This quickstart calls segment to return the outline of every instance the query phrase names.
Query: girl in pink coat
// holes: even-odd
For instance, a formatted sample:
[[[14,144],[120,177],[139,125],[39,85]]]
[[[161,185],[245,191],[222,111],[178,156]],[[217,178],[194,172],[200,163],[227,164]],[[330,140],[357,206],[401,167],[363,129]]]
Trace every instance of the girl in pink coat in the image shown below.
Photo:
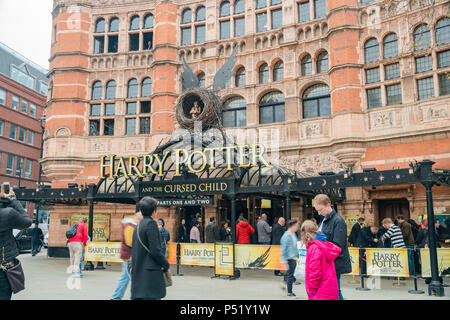
[[[338,300],[338,287],[334,261],[338,256],[342,249],[330,242],[326,241],[326,236],[318,231],[318,226],[314,221],[306,220],[301,227],[301,238],[307,249],[305,269],[305,286],[309,300]]]

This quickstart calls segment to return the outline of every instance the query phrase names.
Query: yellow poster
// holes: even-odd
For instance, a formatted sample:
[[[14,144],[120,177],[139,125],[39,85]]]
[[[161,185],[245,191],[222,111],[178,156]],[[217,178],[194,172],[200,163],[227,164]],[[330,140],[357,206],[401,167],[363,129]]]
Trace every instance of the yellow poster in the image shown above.
[[[234,263],[233,265],[234,260],[233,255],[234,247],[232,243],[215,243],[215,275],[223,275],[234,276]]]
[[[437,256],[439,275],[450,275],[450,248],[437,248]],[[420,249],[420,253],[422,270],[422,277],[431,277],[430,257],[430,253],[429,249]]]
[[[177,243],[169,242],[167,243],[168,255],[167,259],[169,263],[170,264],[176,264],[177,262],[176,258],[177,252]]]
[[[357,222],[360,217],[364,217],[360,215],[348,215],[344,217],[347,225],[347,236],[349,236],[352,228]]]
[[[93,221],[93,237],[92,241],[109,241],[110,231],[110,214],[94,214]],[[71,221],[70,225],[80,222],[84,217],[88,218],[88,215],[78,214],[73,214],[71,217]],[[88,220],[87,225],[89,231],[89,222]]]
[[[121,242],[88,242],[85,251],[85,261],[89,261],[96,262],[100,261],[103,262],[121,262],[123,261],[120,257]]]
[[[286,270],[285,266],[281,262],[281,246],[277,245],[258,245],[240,244],[236,244],[235,247],[235,260],[237,268],[263,269],[272,270]]]
[[[180,262],[183,265],[206,266],[214,266],[214,243],[203,244],[205,243],[181,243]]]
[[[360,271],[359,270],[359,248],[356,248],[352,247],[347,249],[349,249],[350,258],[352,267],[352,269],[351,273],[348,273],[348,275],[359,275]]]
[[[405,277],[409,277],[408,258],[407,249],[391,248],[393,249],[373,248],[366,248],[367,270],[367,274],[374,276],[384,276]]]

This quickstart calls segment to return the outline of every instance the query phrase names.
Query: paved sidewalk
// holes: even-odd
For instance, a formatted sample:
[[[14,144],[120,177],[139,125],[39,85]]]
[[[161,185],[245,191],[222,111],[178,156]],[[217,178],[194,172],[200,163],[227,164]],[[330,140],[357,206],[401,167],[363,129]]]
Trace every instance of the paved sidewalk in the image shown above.
[[[26,299],[35,300],[78,300],[82,299],[95,300],[106,300],[110,299],[120,275],[121,265],[116,263],[107,265],[106,270],[84,271],[84,277],[78,281],[79,288],[69,289],[77,285],[76,280],[65,273],[68,265],[68,259],[47,258],[45,249],[38,256],[32,257],[29,253],[19,256],[24,268],[26,279],[26,289],[12,298],[16,300]],[[282,277],[274,276],[273,271],[257,270],[241,270],[241,278],[234,281],[223,279],[210,279],[214,272],[213,268],[201,267],[181,266],[181,272],[185,275],[180,277],[174,277],[174,286],[169,288],[166,299],[186,300],[199,299],[206,300],[255,299],[266,299],[271,300],[286,299],[285,291],[281,289]],[[354,289],[360,284],[351,284],[352,277],[344,276],[341,281],[344,298],[348,300],[390,300],[394,299],[411,300],[423,299],[432,300],[450,300],[450,288],[445,288],[446,296],[438,298],[427,294],[427,288],[423,280],[419,280],[419,289],[424,290],[426,294],[409,294],[407,290],[414,289],[412,280],[401,281],[406,285],[402,287],[393,287],[393,280],[382,279],[380,288],[362,292]],[[300,299],[307,299],[304,284],[294,286],[294,291]],[[130,299],[129,287],[124,299]],[[175,272],[176,268],[172,265],[171,270]],[[446,278],[446,283],[450,284],[450,279]]]

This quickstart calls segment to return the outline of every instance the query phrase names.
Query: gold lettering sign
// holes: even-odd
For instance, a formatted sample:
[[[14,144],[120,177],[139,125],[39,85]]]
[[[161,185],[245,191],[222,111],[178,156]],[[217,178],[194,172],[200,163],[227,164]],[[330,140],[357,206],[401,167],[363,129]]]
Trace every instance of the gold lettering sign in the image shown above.
[[[145,177],[152,174],[160,176],[164,176],[164,163],[172,154],[174,158],[174,176],[181,176],[181,170],[182,166],[186,167],[189,173],[198,173],[207,170],[213,170],[217,168],[216,157],[217,153],[221,151],[224,155],[226,168],[227,172],[233,170],[233,165],[240,167],[258,166],[258,162],[265,166],[270,168],[272,166],[264,159],[265,147],[259,144],[251,145],[229,146],[208,148],[201,150],[189,151],[183,148],[168,151],[163,154],[148,154],[141,156],[137,156],[119,157],[115,155],[103,156],[100,157],[100,178],[112,179],[122,176],[126,178],[130,176]],[[204,185],[205,191],[209,188],[216,188],[213,186]],[[178,191],[166,191],[169,192],[180,192]],[[236,153],[234,157],[232,155]]]

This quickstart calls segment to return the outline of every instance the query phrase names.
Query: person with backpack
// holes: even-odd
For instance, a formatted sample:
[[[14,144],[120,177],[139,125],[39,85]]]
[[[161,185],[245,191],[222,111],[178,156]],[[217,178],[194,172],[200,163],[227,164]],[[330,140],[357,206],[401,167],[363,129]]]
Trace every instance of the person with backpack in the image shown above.
[[[77,277],[81,278],[83,276],[80,269],[80,263],[82,255],[88,239],[88,234],[86,222],[87,222],[87,218],[85,216],[79,223],[72,225],[66,233],[67,241],[69,249],[70,257],[70,266],[71,272],[73,277]]]

